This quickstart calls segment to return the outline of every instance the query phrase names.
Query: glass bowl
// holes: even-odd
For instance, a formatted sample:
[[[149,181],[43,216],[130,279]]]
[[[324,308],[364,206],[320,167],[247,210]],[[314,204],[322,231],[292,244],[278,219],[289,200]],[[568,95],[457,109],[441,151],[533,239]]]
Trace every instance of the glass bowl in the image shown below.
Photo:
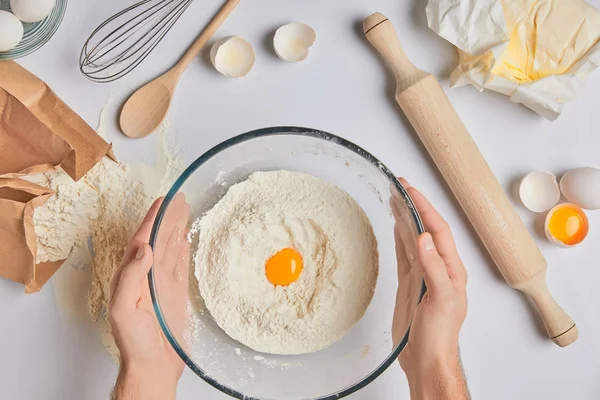
[[[27,55],[35,51],[44,45],[54,35],[61,23],[67,8],[67,0],[57,0],[51,14],[41,21],[33,23],[23,23],[24,30],[24,34],[22,39],[16,47],[8,51],[0,52],[0,60],[16,59]],[[10,11],[10,4],[9,0],[0,0],[0,10]]]
[[[289,127],[273,127],[245,133],[219,144],[194,161],[181,175],[167,194],[160,208],[151,233],[150,243],[154,251],[154,264],[148,276],[155,312],[165,336],[182,359],[197,375],[222,392],[239,399],[337,399],[349,395],[370,383],[395,361],[407,342],[409,327],[415,310],[425,291],[422,274],[416,263],[416,238],[424,229],[412,201],[393,173],[373,156],[354,144],[329,133],[305,128]],[[173,227],[172,215],[179,213],[184,202],[173,200],[182,191],[191,210],[188,226],[214,206],[233,184],[243,181],[254,171],[286,170],[306,173],[330,182],[347,192],[358,202],[370,220],[378,243],[380,268],[374,296],[364,316],[342,339],[325,349],[311,354],[286,356],[259,353],[230,338],[215,322],[203,305],[194,273],[193,256],[180,258],[183,262],[185,281],[180,290],[174,289],[174,267],[164,260]],[[193,255],[196,237],[188,237]],[[187,314],[181,313],[187,302]]]

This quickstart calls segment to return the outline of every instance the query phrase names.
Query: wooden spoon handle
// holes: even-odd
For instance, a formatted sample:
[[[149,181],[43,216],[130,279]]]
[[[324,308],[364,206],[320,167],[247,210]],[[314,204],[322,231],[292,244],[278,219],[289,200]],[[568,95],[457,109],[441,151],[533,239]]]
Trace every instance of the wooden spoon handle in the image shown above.
[[[222,7],[205,28],[190,47],[188,49],[178,62],[173,69],[180,73],[182,73],[189,64],[196,56],[225,20],[239,3],[241,0],[228,0]]]

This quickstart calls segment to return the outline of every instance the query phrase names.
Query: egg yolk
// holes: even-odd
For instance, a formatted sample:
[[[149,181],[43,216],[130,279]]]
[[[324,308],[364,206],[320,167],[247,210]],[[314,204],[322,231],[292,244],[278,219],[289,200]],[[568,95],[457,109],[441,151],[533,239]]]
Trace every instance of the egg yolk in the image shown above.
[[[299,277],[303,268],[303,260],[301,255],[295,250],[291,248],[284,248],[268,259],[265,265],[265,273],[268,280],[272,285],[286,286],[296,281]]]
[[[556,239],[567,245],[575,245],[583,241],[583,240],[587,235],[589,227],[587,218],[582,210],[575,206],[567,204],[560,206],[550,215],[547,228],[552,236]]]

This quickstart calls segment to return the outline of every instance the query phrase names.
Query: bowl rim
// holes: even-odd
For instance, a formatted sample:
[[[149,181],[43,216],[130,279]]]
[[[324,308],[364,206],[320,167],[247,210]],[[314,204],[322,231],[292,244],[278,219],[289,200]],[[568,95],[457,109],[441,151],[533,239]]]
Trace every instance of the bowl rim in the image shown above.
[[[150,246],[154,249],[158,231],[165,213],[171,201],[188,178],[202,165],[218,153],[236,145],[253,139],[271,136],[305,136],[328,141],[341,146],[355,153],[378,168],[398,191],[406,202],[416,227],[419,235],[425,232],[423,223],[409,194],[396,177],[386,166],[370,153],[353,143],[340,137],[324,131],[310,128],[291,126],[276,126],[253,130],[233,137],[218,144],[207,151],[190,164],[174,183],[166,195],[159,209],[151,230],[150,241]],[[190,369],[206,382],[220,391],[234,398],[248,400],[266,400],[247,396],[218,382],[195,364],[186,353],[170,331],[159,303],[152,267],[148,273],[149,288],[155,313],[162,331],[174,350]],[[369,374],[356,383],[349,386],[336,393],[315,398],[309,400],[331,400],[343,398],[363,388],[372,382],[378,377],[391,365],[395,362],[407,343],[410,331],[411,322],[401,341],[385,360]],[[425,281],[421,278],[421,289],[417,305],[420,303],[426,291]]]

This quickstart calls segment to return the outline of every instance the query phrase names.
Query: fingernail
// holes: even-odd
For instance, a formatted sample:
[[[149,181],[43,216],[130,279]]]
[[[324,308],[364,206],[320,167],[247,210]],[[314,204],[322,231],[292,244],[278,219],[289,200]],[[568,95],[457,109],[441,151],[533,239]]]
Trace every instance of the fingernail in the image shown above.
[[[141,245],[138,250],[135,257],[137,260],[142,259],[145,253],[144,247],[146,246],[142,245]]]
[[[423,234],[422,245],[425,251],[431,251],[435,250],[435,246],[431,235],[429,233],[425,233]]]

